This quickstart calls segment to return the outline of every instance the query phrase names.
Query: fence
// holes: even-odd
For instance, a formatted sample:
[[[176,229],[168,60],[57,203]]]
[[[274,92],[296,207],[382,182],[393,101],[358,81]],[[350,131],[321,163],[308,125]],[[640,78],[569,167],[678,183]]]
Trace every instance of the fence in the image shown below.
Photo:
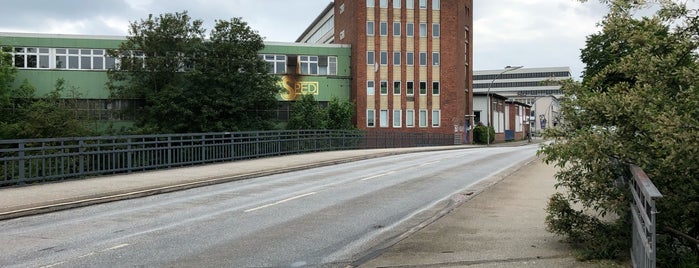
[[[632,196],[631,206],[632,220],[632,243],[631,256],[634,267],[648,268],[652,268],[656,267],[656,227],[655,214],[657,214],[655,203],[655,199],[662,198],[661,194],[652,182],[641,168],[631,165],[632,179],[630,185]]]
[[[303,131],[275,131],[253,132],[184,134],[66,138],[19,140],[0,140],[0,186],[19,185],[28,183],[150,170],[281,155],[323,151],[374,148],[390,148],[447,145],[454,145],[454,136],[445,134],[380,132],[318,130],[305,130]]]

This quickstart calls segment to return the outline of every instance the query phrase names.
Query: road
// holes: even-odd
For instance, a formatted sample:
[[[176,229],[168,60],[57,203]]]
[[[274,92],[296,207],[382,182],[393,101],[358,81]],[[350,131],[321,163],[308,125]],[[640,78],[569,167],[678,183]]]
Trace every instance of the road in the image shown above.
[[[0,267],[305,267],[343,267],[372,252],[374,248],[420,224],[448,205],[452,196],[466,190],[471,185],[533,156],[538,147],[531,145],[518,147],[499,147],[415,153],[367,160],[199,188],[178,192],[93,206],[0,222]]]

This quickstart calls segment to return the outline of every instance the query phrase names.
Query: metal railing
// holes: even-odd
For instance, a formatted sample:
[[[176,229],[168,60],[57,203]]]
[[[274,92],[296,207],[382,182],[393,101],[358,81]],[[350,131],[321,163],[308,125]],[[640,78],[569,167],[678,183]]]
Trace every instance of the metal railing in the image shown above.
[[[633,165],[630,167],[632,176],[630,187],[632,195],[631,207],[632,219],[632,243],[631,254],[633,267],[650,268],[656,267],[656,224],[655,215],[657,211],[655,203],[655,199],[661,198],[662,194],[658,190],[642,169]]]
[[[454,145],[454,136],[445,134],[353,131],[328,130],[304,130],[300,131],[275,131],[220,133],[145,135],[97,137],[56,138],[48,139],[0,140],[0,186],[19,185],[37,182],[132,172],[263,157],[323,151],[376,148],[390,148],[447,145]]]

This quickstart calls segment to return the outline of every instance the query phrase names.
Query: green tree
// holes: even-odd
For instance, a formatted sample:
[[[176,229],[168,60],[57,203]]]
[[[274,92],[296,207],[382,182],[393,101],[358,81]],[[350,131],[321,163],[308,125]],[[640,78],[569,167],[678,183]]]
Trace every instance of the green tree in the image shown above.
[[[334,97],[329,103],[326,109],[327,117],[326,127],[329,129],[344,130],[351,130],[356,128],[352,122],[352,119],[354,115],[354,104],[348,101],[340,101],[338,97]]]
[[[303,130],[324,129],[326,128],[325,123],[327,120],[327,114],[315,99],[315,97],[311,94],[307,94],[300,97],[293,105],[292,113],[286,129],[295,130]]]
[[[0,109],[6,109],[10,103],[11,87],[16,75],[17,70],[12,64],[12,58],[11,54],[7,53],[6,51],[0,50]]]
[[[685,6],[669,1],[658,1],[660,11],[651,17],[638,18],[634,13],[650,1],[603,1],[610,6],[610,12],[601,23],[602,31],[589,37],[581,57],[586,66],[582,84],[570,81],[563,85],[565,96],[561,103],[564,120],[560,127],[547,129],[544,135],[555,142],[543,146],[540,152],[547,163],[553,163],[562,169],[556,174],[557,186],[566,190],[564,194],[556,194],[549,203],[547,223],[550,230],[565,235],[580,245],[584,258],[604,258],[617,257],[628,252],[630,227],[627,221],[629,202],[627,181],[620,183],[619,178],[628,178],[628,163],[642,167],[663,195],[658,204],[658,264],[662,267],[696,267],[699,263],[699,245],[693,241],[699,239],[699,162],[699,70],[697,53],[699,32],[699,18],[688,11]],[[618,215],[615,221],[603,220],[607,214]]]
[[[209,41],[205,41],[205,31],[200,20],[193,20],[186,12],[162,14],[158,17],[150,16],[146,19],[131,24],[127,41],[111,54],[119,57],[121,64],[117,70],[110,71],[108,84],[115,97],[144,99],[144,105],[136,118],[136,125],[141,128],[141,132],[196,132],[270,129],[276,106],[275,96],[279,89],[273,76],[267,73],[265,62],[257,57],[257,52],[264,47],[263,39],[238,17],[227,21],[218,21],[211,32]]]

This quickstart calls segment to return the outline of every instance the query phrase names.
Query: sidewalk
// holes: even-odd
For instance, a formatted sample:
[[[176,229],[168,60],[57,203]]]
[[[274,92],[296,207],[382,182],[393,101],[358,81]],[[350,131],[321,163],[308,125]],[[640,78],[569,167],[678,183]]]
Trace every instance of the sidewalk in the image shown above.
[[[556,169],[537,159],[484,190],[443,217],[389,248],[379,256],[363,264],[359,267],[510,267],[598,267],[593,264],[576,261],[569,246],[558,240],[562,239],[546,231],[544,222],[546,215],[545,209],[549,196],[555,193],[553,177]]]

